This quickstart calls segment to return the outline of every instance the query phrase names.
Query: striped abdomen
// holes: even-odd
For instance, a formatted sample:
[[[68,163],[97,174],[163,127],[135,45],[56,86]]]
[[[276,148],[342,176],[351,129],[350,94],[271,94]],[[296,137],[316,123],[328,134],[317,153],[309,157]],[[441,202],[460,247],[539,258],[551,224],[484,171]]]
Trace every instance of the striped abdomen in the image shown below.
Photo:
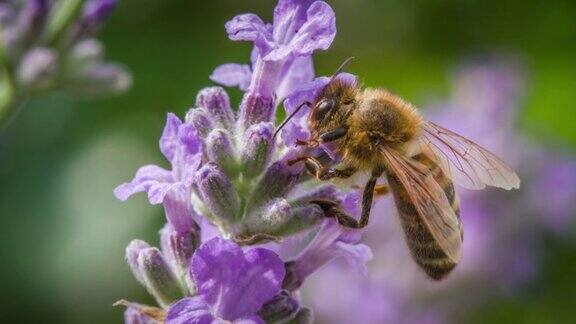
[[[415,261],[426,273],[431,278],[437,280],[441,279],[449,273],[456,265],[444,252],[435,240],[417,212],[416,208],[408,198],[408,194],[404,188],[393,175],[388,175],[388,181],[393,193],[396,205],[404,232],[407,244]],[[425,155],[419,153],[414,159],[430,168],[434,179],[443,189],[446,196],[458,219],[461,240],[463,237],[463,233],[459,213],[459,200],[455,192],[453,183],[451,179],[446,177],[438,165]]]

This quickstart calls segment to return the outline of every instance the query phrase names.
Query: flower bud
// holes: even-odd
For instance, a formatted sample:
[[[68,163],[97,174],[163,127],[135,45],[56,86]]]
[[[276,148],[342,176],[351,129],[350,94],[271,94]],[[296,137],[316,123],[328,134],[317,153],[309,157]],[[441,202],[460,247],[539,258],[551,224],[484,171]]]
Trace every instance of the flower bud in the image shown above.
[[[262,306],[258,312],[258,315],[267,323],[281,323],[287,321],[293,317],[298,311],[300,307],[295,299],[291,297],[288,291],[284,290],[277,295],[271,299]]]
[[[48,88],[55,79],[58,70],[57,66],[58,62],[58,56],[56,52],[47,48],[35,48],[26,53],[18,67],[17,74],[17,80],[20,85],[29,89],[40,90]]]
[[[223,88],[219,87],[209,87],[201,90],[198,94],[196,100],[196,107],[204,108],[214,119],[220,126],[226,129],[232,130],[234,125],[235,119],[234,114],[231,108],[229,96]]]
[[[41,33],[45,24],[49,9],[50,6],[47,0],[28,0],[24,7],[20,12],[16,27],[18,36],[24,49],[28,44],[31,44]]]
[[[201,244],[200,229],[198,225],[194,222],[194,228],[189,231],[183,232],[176,231],[169,223],[160,231],[162,252],[166,257],[167,262],[171,264],[172,268],[180,280],[183,286],[186,286],[192,294],[195,290],[195,285],[189,274],[189,267],[191,258],[194,252],[199,246]]]
[[[193,125],[197,131],[199,136],[203,138],[206,138],[211,130],[214,129],[214,123],[209,115],[204,108],[191,108],[187,113],[185,117],[185,122]]]
[[[239,208],[239,199],[230,180],[215,163],[209,163],[201,167],[197,174],[197,184],[204,204],[217,219],[221,222],[234,222],[237,216]]]
[[[244,140],[242,144],[243,150],[241,158],[241,164],[243,165],[244,175],[248,178],[253,178],[260,174],[270,159],[274,147],[272,138],[274,130],[272,123],[259,123],[249,127],[244,136]]]
[[[138,264],[138,257],[140,253],[143,249],[150,248],[150,245],[144,241],[140,240],[134,240],[129,243],[126,249],[126,259],[129,266],[132,272],[135,277],[141,284],[145,285],[145,281]]]
[[[244,97],[240,106],[240,110],[239,125],[243,131],[248,129],[252,125],[262,122],[272,122],[275,112],[275,102],[274,98],[253,93],[247,92]]]
[[[213,129],[208,135],[206,142],[206,153],[210,161],[218,164],[223,171],[229,176],[232,177],[237,174],[238,165],[235,156],[236,156],[229,132],[223,129]]]
[[[101,97],[119,94],[126,91],[132,85],[132,78],[130,74],[122,65],[110,63],[95,63],[88,64],[71,71],[67,85],[70,91],[75,94],[82,97]]]
[[[264,174],[256,185],[252,195],[249,199],[247,209],[249,210],[262,204],[274,198],[283,197],[289,192],[298,181],[301,175],[293,173],[283,161],[276,161],[267,168]]]
[[[87,31],[92,33],[99,28],[102,24],[108,17],[114,9],[116,5],[116,0],[88,0],[85,4],[83,10],[82,24]]]
[[[93,62],[99,61],[103,59],[104,52],[104,48],[101,42],[95,39],[91,38],[92,39],[86,39],[81,41],[74,46],[71,51],[70,57],[67,63],[73,67],[80,66]]]
[[[173,302],[183,297],[183,293],[180,285],[177,279],[159,250],[156,248],[146,248],[141,250],[138,257],[138,266],[141,272],[148,290],[156,299],[161,306],[166,307]]]

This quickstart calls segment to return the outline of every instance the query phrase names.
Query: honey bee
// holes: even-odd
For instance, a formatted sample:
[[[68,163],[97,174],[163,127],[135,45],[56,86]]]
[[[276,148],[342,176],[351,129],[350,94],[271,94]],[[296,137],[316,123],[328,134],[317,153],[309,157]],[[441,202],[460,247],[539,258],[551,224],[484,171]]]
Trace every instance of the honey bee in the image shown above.
[[[431,279],[438,280],[444,278],[461,260],[463,233],[459,212],[459,202],[454,187],[454,183],[469,189],[479,189],[490,186],[506,189],[519,188],[520,180],[514,171],[497,156],[470,140],[423,118],[416,108],[398,96],[384,89],[364,88],[356,82],[349,82],[337,77],[336,72],[329,82],[309,105],[311,109],[307,121],[311,135],[310,139],[297,141],[296,145],[303,145],[313,148],[332,141],[335,151],[343,158],[337,167],[324,166],[316,156],[305,156],[289,161],[290,164],[304,162],[307,170],[320,180],[349,177],[359,171],[367,171],[370,175],[363,191],[360,220],[355,219],[341,210],[336,202],[321,200],[312,201],[321,207],[328,217],[335,217],[341,225],[351,228],[363,228],[368,224],[374,192],[391,192],[399,215],[407,244],[415,261]],[[387,185],[377,185],[377,180],[386,177]]]

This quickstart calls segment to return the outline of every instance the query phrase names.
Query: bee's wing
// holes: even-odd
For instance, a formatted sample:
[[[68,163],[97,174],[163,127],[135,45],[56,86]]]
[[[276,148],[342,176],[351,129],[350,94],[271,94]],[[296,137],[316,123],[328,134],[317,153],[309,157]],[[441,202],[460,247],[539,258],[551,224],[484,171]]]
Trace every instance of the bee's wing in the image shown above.
[[[506,189],[519,188],[520,181],[516,173],[506,163],[489,151],[470,140],[460,135],[429,121],[424,123],[424,133],[422,137],[421,142],[432,150],[438,159],[439,164],[447,175],[452,175],[454,181],[465,188],[472,189],[482,189],[487,185]]]
[[[456,263],[460,260],[461,254],[461,237],[459,221],[446,196],[443,189],[434,179],[430,170],[422,164],[414,160],[405,157],[393,150],[389,149],[382,149],[382,153],[387,164],[389,177],[394,177],[405,190],[407,194],[407,197],[414,206],[419,216],[433,237],[444,252],[452,261]]]

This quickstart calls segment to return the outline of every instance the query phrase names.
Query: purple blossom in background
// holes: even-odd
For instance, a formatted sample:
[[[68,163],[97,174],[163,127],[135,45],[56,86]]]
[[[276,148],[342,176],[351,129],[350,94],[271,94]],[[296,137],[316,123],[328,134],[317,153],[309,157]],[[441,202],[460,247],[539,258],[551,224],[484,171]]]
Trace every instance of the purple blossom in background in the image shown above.
[[[3,80],[0,84],[0,89],[7,93],[7,98],[0,105],[0,122],[5,122],[15,110],[21,100],[41,92],[61,90],[73,95],[86,98],[103,97],[123,93],[131,86],[131,75],[122,64],[105,62],[103,46],[93,38],[115,7],[116,0],[59,1],[41,0],[29,0],[23,1],[9,0],[2,2],[0,9],[0,28],[2,32],[0,44],[4,59],[0,65],[0,72],[3,76]]]

